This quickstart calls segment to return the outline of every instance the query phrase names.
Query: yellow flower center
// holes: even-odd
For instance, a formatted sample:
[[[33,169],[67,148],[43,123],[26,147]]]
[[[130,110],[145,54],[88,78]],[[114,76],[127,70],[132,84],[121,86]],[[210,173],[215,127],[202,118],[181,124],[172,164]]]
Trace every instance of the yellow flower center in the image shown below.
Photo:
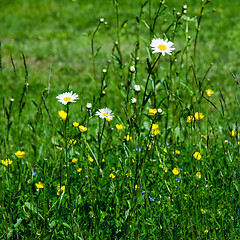
[[[168,48],[164,45],[159,45],[158,48],[162,51],[166,50]]]
[[[108,113],[104,113],[101,115],[105,116],[109,116],[109,114]]]
[[[71,99],[71,97],[66,97],[65,96],[64,101],[70,101]]]

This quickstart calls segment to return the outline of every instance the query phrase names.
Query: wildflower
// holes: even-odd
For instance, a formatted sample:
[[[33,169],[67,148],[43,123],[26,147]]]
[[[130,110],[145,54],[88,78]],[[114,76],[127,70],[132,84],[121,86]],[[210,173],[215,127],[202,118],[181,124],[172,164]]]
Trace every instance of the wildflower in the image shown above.
[[[204,118],[204,115],[201,113],[200,112],[196,112],[194,116],[196,120],[200,120]]]
[[[131,140],[133,138],[129,135],[128,135],[124,137],[127,141]]]
[[[158,129],[159,125],[157,124],[152,124],[152,129],[154,130]]]
[[[74,163],[76,163],[78,160],[79,159],[73,158],[72,161]]]
[[[64,191],[65,189],[65,185],[64,185],[60,187],[60,184],[58,184],[57,189],[57,195],[60,195],[61,191]]]
[[[133,73],[136,71],[135,66],[130,66],[130,72]]]
[[[151,150],[151,145],[147,144],[147,149],[150,150]]]
[[[200,153],[199,152],[195,152],[193,155],[195,159],[200,160],[202,157]]]
[[[82,168],[78,168],[77,171],[78,172],[80,173],[82,170]]]
[[[237,131],[233,130],[231,132],[231,136],[234,137],[237,135]]]
[[[77,122],[73,122],[73,126],[76,127],[80,126],[79,125],[79,123]]]
[[[113,173],[112,173],[108,176],[113,179],[116,177]]]
[[[160,134],[160,130],[158,129],[154,130],[153,129],[153,133],[156,137],[156,135]]]
[[[194,117],[192,116],[188,116],[187,119],[188,124],[189,123],[194,121]]]
[[[75,139],[71,139],[69,142],[70,146],[74,146],[77,142]]]
[[[137,93],[140,92],[140,85],[134,85],[134,89],[136,93],[137,91]]]
[[[210,89],[208,89],[207,88],[206,93],[210,98],[214,93],[214,91]]]
[[[103,23],[105,21],[104,18],[100,18],[99,22],[100,20],[100,23]]]
[[[153,39],[150,45],[152,47],[153,53],[153,54],[156,53],[162,53],[163,56],[165,56],[165,52],[166,53],[170,55],[173,50],[175,50],[175,48],[171,48],[173,44],[172,42],[168,41],[168,39],[164,40],[159,38],[160,39]]]
[[[163,111],[161,108],[158,108],[157,111],[160,115]]]
[[[102,159],[102,162],[105,162],[105,159]]]
[[[149,109],[149,115],[151,116],[155,116],[156,112],[157,114],[157,109]]]
[[[146,191],[142,191],[142,194],[146,193]]]
[[[107,69],[103,69],[102,72],[105,73],[107,72]]]
[[[89,111],[92,107],[92,104],[91,103],[87,103],[86,106],[86,107]]]
[[[114,116],[115,115],[111,112],[113,111],[107,108],[103,108],[103,109],[98,110],[98,112],[96,112],[96,115],[103,119],[106,118],[113,118]]]
[[[155,198],[150,198],[150,201],[155,201]]]
[[[138,185],[135,185],[135,191],[139,188]]]
[[[172,171],[174,175],[178,175],[180,173],[180,169],[178,168],[174,168]]]
[[[196,175],[196,177],[201,178],[201,172],[197,172]]]
[[[44,184],[45,183],[39,182],[35,184],[37,188],[37,190],[44,188]]]
[[[165,152],[167,152],[167,149],[165,148],[162,150]]]
[[[180,155],[180,151],[178,150],[177,150],[174,152],[178,155]]]
[[[123,125],[121,124],[116,124],[116,128],[119,130],[122,130],[123,129]]]
[[[203,209],[201,209],[202,214],[205,214],[207,212]]]
[[[6,166],[11,165],[13,161],[9,159],[5,159],[7,160],[1,160],[2,164]]]
[[[206,135],[201,134],[202,139],[203,138],[206,138]]]
[[[65,111],[61,110],[62,111],[58,111],[59,116],[64,120],[66,120],[67,117],[67,113]]]
[[[79,126],[80,133],[81,132],[86,132],[88,128],[81,125],[82,126]]]
[[[78,99],[78,96],[75,92],[74,95],[72,91],[70,92],[66,92],[57,96],[56,99],[57,97],[58,101],[65,105],[70,102],[77,102],[74,100]]]
[[[35,177],[37,173],[35,171],[34,173],[33,171],[32,176]]]
[[[132,104],[136,104],[137,100],[136,98],[131,98],[131,102]]]
[[[94,161],[92,157],[89,156],[88,159],[91,163],[92,162]]]
[[[25,152],[23,151],[18,151],[14,154],[20,159],[25,155]]]
[[[204,232],[204,234],[207,234],[209,231],[206,229]]]
[[[113,117],[108,117],[105,119],[109,122],[113,120]]]

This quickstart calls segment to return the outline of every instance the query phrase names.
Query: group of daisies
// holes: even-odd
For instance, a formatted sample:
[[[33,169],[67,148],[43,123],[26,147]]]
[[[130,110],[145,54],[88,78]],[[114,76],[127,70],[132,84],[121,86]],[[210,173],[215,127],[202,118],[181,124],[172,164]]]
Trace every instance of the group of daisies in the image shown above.
[[[158,38],[160,39],[153,39],[150,45],[153,51],[153,53],[161,53],[164,57],[166,53],[170,55],[173,50],[175,50],[175,48],[172,48],[173,44],[171,41],[165,40]],[[78,95],[75,93],[71,92],[66,92],[57,96],[58,101],[65,105],[72,102],[77,102],[74,100],[78,99]],[[111,120],[114,116],[111,109],[107,108],[105,108],[98,110],[96,113],[96,115],[103,119],[109,119]],[[89,102],[87,105],[87,108],[91,108],[91,104]]]

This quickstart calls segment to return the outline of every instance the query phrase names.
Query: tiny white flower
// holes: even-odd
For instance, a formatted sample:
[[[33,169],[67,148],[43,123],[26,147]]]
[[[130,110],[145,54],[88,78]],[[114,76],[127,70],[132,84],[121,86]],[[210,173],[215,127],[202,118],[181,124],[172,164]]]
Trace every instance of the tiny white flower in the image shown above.
[[[57,96],[56,99],[57,97],[58,101],[65,105],[70,102],[77,102],[74,100],[78,99],[78,96],[75,92],[74,95],[72,91],[70,92],[66,92]]]
[[[187,5],[185,5],[184,4],[183,9],[187,9]]]
[[[86,106],[87,109],[91,109],[92,108],[92,104],[91,103],[87,103]]]
[[[100,21],[102,24],[104,22],[104,18],[100,18],[99,22]]]
[[[107,108],[102,108],[104,109],[99,109],[96,113],[96,115],[103,119],[105,118],[109,118],[110,119],[114,117],[114,114],[113,114],[111,109]]]
[[[160,39],[153,39],[150,45],[152,47],[153,53],[153,54],[156,53],[162,53],[163,56],[165,56],[165,52],[166,53],[170,55],[173,50],[175,50],[175,48],[172,48],[173,43],[169,41],[167,40],[169,39],[164,40],[159,38]]]
[[[131,99],[131,103],[134,104],[136,104],[137,100],[137,99],[132,97]]]
[[[157,111],[160,115],[163,111],[160,107],[158,110],[157,108]]]
[[[105,69],[103,69],[102,72],[105,73],[108,71]]]
[[[14,100],[14,98],[11,98],[12,103]]]
[[[140,85],[134,85],[134,89],[136,92],[140,92]]]
[[[130,72],[134,73],[136,71],[135,66],[130,66]]]

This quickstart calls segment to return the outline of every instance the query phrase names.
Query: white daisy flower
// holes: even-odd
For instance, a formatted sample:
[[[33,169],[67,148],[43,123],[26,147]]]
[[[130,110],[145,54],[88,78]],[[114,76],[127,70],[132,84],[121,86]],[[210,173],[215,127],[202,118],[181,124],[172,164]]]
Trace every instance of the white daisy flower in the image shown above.
[[[57,96],[56,99],[57,97],[58,101],[65,105],[70,102],[77,102],[74,100],[78,99],[78,96],[75,92],[74,95],[72,91],[70,92],[66,92]]]
[[[166,53],[170,55],[173,50],[175,50],[175,48],[171,48],[173,44],[173,43],[169,41],[168,43],[168,39],[164,40],[159,38],[160,39],[153,39],[150,45],[152,47],[153,53],[153,54],[156,53],[162,53],[163,56],[165,56],[165,52]]]
[[[131,99],[131,103],[134,104],[136,104],[137,100],[136,98],[132,97]]]
[[[106,118],[112,119],[114,116],[115,115],[111,112],[113,111],[108,108],[102,108],[104,109],[99,109],[96,113],[96,115],[103,119]]]

